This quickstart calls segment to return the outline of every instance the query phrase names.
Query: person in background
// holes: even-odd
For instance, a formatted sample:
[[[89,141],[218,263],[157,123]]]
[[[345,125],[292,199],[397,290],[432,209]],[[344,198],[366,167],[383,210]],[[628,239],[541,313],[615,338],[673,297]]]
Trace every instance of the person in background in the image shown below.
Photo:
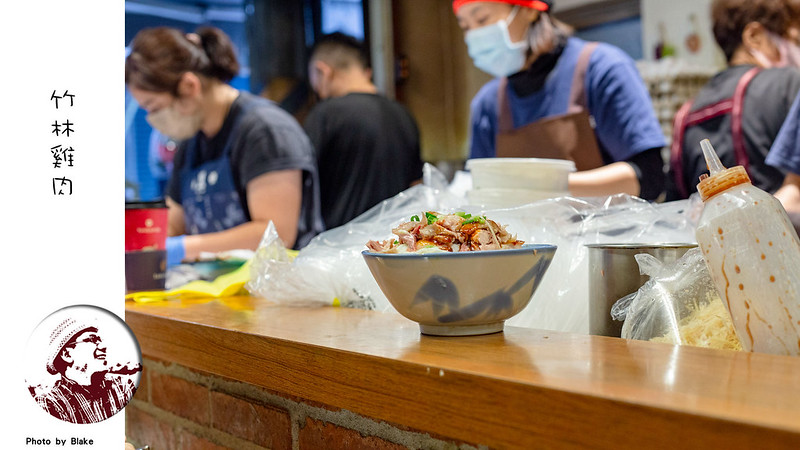
[[[173,28],[159,27],[142,30],[135,37],[125,64],[126,85],[141,107],[148,112],[147,120],[159,132],[179,142],[166,197],[169,213],[168,264],[195,259],[203,252],[215,253],[235,249],[256,249],[270,220],[286,246],[297,249],[306,245],[313,236],[323,230],[320,213],[317,170],[310,141],[296,120],[272,102],[246,92],[241,92],[228,84],[240,69],[230,37],[215,27],[202,27],[190,35]]]
[[[311,50],[309,65],[309,78],[311,86],[322,101],[311,110],[304,123],[305,129],[315,147],[320,176],[323,218],[327,227],[332,228],[343,225],[383,200],[393,196],[408,188],[422,177],[422,163],[420,155],[420,138],[416,121],[406,108],[378,93],[376,86],[372,83],[367,54],[361,42],[340,32],[321,37]]]
[[[789,215],[796,229],[800,231],[800,93],[795,99],[783,125],[778,134],[769,153],[766,158],[766,163],[786,172],[782,185],[777,190],[774,195],[781,203]]]
[[[571,36],[571,29],[551,15],[551,0],[454,0],[453,8],[473,62],[480,69],[496,77],[481,88],[471,103],[471,158],[500,157],[531,157],[573,159],[578,170],[570,175],[569,188],[574,196],[601,196],[624,193],[655,201],[662,193],[665,179],[661,154],[665,141],[648,93],[632,59],[621,50],[608,44],[587,42]]]
[[[711,7],[714,37],[727,58],[728,67],[714,76],[698,93],[694,99],[684,104],[675,117],[670,163],[670,175],[667,200],[687,199],[696,189],[700,175],[709,172],[699,143],[703,139],[709,138],[725,167],[740,165],[745,167],[754,185],[772,194],[780,188],[784,179],[784,170],[766,164],[765,159],[800,88],[800,47],[797,40],[800,23],[800,7],[788,0],[715,0]]]

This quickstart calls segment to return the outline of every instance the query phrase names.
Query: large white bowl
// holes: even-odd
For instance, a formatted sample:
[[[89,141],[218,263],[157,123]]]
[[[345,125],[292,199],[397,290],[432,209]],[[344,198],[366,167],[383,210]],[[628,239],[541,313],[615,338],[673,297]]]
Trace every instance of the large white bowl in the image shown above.
[[[467,160],[465,168],[471,172],[473,189],[499,188],[514,189],[527,189],[548,192],[561,192],[568,191],[568,178],[570,173],[576,170],[574,162],[569,160],[530,158],[482,158]]]
[[[506,320],[520,312],[529,302],[551,263],[557,246],[544,244],[526,244],[516,249],[445,253],[426,253],[385,254],[363,251],[362,255],[377,283],[389,301],[400,314],[418,323],[423,334],[452,336],[486,334],[502,331]]]
[[[502,208],[518,206],[546,199],[562,197],[571,195],[568,191],[542,191],[527,189],[488,188],[482,189],[472,189],[466,192],[466,196],[470,204],[475,205],[480,205],[491,208]]]

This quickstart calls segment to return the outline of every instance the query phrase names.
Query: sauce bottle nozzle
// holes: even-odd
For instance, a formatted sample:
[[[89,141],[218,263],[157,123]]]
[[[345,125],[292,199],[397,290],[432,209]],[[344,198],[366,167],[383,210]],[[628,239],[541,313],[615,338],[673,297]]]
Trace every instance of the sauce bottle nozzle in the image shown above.
[[[700,143],[709,171],[711,176],[723,171],[726,169],[722,164],[709,139],[703,139]]]
[[[713,196],[730,188],[743,183],[749,183],[750,179],[744,167],[742,166],[736,166],[729,169],[723,166],[716,152],[708,139],[703,139],[700,143],[710,174],[703,174],[700,178],[700,182],[697,186],[699,194],[704,201]]]

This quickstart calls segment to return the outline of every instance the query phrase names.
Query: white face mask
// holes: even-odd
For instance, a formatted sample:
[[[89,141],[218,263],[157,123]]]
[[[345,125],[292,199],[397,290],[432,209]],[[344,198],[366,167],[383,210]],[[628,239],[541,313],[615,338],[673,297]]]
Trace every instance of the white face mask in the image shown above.
[[[773,42],[777,46],[781,58],[779,62],[774,65],[777,67],[795,67],[800,68],[800,46],[793,42],[785,38],[773,34],[769,34]]]
[[[778,50],[780,59],[777,62],[770,59],[760,51],[756,50],[749,50],[752,56],[756,59],[760,66],[765,68],[780,67],[800,67],[800,46],[784,38],[773,33],[768,33],[769,39]]]
[[[147,122],[154,128],[164,135],[178,141],[187,139],[192,137],[200,131],[202,120],[202,115],[198,110],[198,113],[188,116],[178,113],[173,104],[155,112],[149,113],[146,117]]]
[[[508,26],[513,20],[520,6],[514,6],[508,18],[486,26],[468,31],[465,36],[465,41],[468,47],[469,54],[476,67],[496,77],[505,77],[520,71],[524,66],[529,46],[527,40],[515,43],[511,41]]]

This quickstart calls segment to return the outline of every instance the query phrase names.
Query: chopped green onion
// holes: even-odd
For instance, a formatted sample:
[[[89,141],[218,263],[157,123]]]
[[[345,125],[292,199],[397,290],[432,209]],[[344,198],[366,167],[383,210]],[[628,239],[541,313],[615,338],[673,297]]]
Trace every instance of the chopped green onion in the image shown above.
[[[484,216],[474,216],[464,221],[463,224],[464,225],[476,222],[483,224],[485,223],[486,217]]]
[[[432,224],[436,222],[438,219],[438,217],[433,214],[429,212],[426,212],[425,214],[428,224]]]
[[[414,221],[419,222],[421,221],[419,217],[420,216],[414,215],[412,217],[411,215],[410,221]]]
[[[463,218],[468,219],[471,217],[471,214],[470,214],[463,212],[457,212],[454,214]]]

